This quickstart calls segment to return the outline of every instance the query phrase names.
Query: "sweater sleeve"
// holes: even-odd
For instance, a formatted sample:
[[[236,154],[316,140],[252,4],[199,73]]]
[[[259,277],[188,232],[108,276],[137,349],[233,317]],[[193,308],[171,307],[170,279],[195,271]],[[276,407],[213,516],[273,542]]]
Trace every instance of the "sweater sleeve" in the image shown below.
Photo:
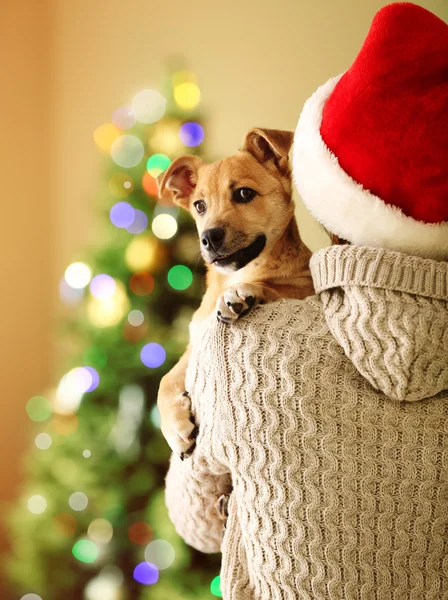
[[[187,544],[204,553],[214,553],[220,551],[222,537],[223,523],[219,515],[215,504],[220,495],[230,491],[230,475],[213,475],[203,461],[198,461],[195,454],[183,461],[173,453],[171,457],[169,470],[166,479],[166,485],[165,498],[169,516],[174,525],[177,532]]]
[[[231,477],[227,465],[217,459],[215,450],[220,427],[216,412],[216,406],[223,402],[226,386],[216,385],[219,378],[220,358],[213,348],[218,343],[213,334],[215,328],[203,327],[203,334],[193,349],[187,373],[186,386],[192,401],[192,411],[199,426],[199,432],[193,454],[183,461],[176,454],[172,454],[166,479],[165,500],[170,518],[177,532],[190,546],[205,553],[219,552],[221,546],[223,523],[216,507],[216,502],[221,495],[231,492]],[[204,354],[204,348],[210,349]]]

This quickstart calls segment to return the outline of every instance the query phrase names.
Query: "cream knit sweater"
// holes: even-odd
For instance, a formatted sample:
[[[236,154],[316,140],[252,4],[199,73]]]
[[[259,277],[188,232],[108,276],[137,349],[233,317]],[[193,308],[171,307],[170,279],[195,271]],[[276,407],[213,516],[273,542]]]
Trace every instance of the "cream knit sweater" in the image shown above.
[[[338,600],[448,600],[448,263],[412,257],[395,252],[355,246],[335,246],[316,253],[311,262],[317,295],[302,301],[284,300],[257,308],[232,327],[217,323],[214,316],[207,320],[204,333],[191,358],[187,381],[200,431],[193,456],[183,462],[173,454],[166,482],[166,501],[171,518],[183,539],[204,553],[222,551],[221,583],[224,600],[277,600],[281,599]],[[225,537],[214,503],[219,495],[232,489]]]

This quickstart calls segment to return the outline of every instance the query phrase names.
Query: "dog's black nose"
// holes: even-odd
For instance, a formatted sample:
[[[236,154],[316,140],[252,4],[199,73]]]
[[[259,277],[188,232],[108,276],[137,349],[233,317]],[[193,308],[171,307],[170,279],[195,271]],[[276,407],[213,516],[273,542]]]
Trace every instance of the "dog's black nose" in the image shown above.
[[[204,247],[208,250],[217,252],[221,247],[223,243],[225,235],[224,229],[218,227],[214,227],[207,230],[202,233],[201,237],[201,241]]]

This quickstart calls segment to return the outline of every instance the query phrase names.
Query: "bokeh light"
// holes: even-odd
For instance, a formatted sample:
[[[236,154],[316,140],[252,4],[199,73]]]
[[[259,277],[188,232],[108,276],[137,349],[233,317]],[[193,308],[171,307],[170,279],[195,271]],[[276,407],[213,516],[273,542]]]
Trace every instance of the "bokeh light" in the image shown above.
[[[46,511],[47,505],[47,501],[43,496],[39,495],[32,495],[28,500],[28,510],[32,513],[37,515],[41,514]]]
[[[114,125],[118,128],[122,130],[126,130],[132,128],[135,124],[137,119],[134,110],[129,106],[122,106],[115,110],[112,114],[112,121]]]
[[[120,198],[124,198],[129,196],[132,192],[134,188],[134,183],[132,178],[128,174],[124,173],[116,173],[110,178],[108,186],[111,194],[116,197]]]
[[[116,287],[116,283],[114,279],[110,276],[106,274],[100,274],[95,276],[92,280],[90,284],[90,291],[92,295],[101,300],[109,299],[115,293]]]
[[[136,327],[141,325],[144,321],[144,313],[139,310],[132,310],[128,315],[128,321],[131,325]]]
[[[152,423],[156,428],[160,429],[161,423],[161,418],[159,409],[156,403],[151,410],[150,415],[150,419]]]
[[[78,289],[86,287],[90,281],[91,277],[91,269],[85,264],[81,262],[75,262],[68,266],[65,272],[64,278],[68,285],[74,289]]]
[[[163,347],[159,344],[155,343],[147,343],[142,349],[140,354],[141,360],[146,367],[151,368],[156,368],[160,366],[165,362],[166,356],[166,352]]]
[[[125,260],[128,267],[135,272],[140,272],[148,269],[152,270],[156,266],[158,251],[158,242],[152,236],[141,236],[133,239],[126,248],[125,255]]]
[[[144,296],[148,295],[153,291],[154,287],[154,279],[150,273],[146,272],[142,272],[140,273],[136,273],[130,277],[130,288],[132,292],[139,296]]]
[[[41,422],[47,420],[51,416],[52,412],[51,407],[49,401],[45,398],[41,396],[36,396],[31,398],[28,402],[26,406],[26,411],[30,419],[35,422]]]
[[[148,172],[152,177],[156,178],[164,171],[168,168],[171,163],[171,161],[169,157],[163,154],[157,153],[148,158],[146,167]]]
[[[135,215],[134,220],[126,229],[129,233],[134,234],[139,234],[143,232],[147,229],[148,223],[148,218],[146,214],[142,211],[138,209],[135,209]]]
[[[119,166],[125,168],[130,168],[139,164],[144,156],[144,148],[140,139],[132,135],[122,135],[114,141],[111,147],[111,155],[114,162]]]
[[[44,450],[49,449],[52,444],[52,439],[50,435],[46,433],[41,433],[36,436],[35,440],[35,444],[39,449]]]
[[[166,214],[160,214],[154,218],[152,224],[152,230],[155,235],[160,239],[169,239],[175,235],[178,227],[176,219],[172,215]]]
[[[129,300],[127,296],[126,290],[122,282],[117,280],[114,295],[106,299],[99,299],[92,296],[89,299],[87,305],[87,312],[89,319],[93,325],[100,328],[112,326],[118,324],[127,312],[129,308]]]
[[[118,202],[111,207],[109,215],[111,222],[118,228],[126,228],[130,226],[134,222],[135,218],[135,209],[127,202]]]
[[[82,368],[86,369],[89,372],[92,378],[92,382],[88,389],[87,388],[86,392],[90,392],[94,390],[98,387],[100,380],[99,374],[98,373],[93,367],[87,366]]]
[[[112,538],[113,534],[113,527],[110,522],[105,519],[99,518],[91,522],[89,526],[87,531],[88,535],[93,541],[101,544],[105,544],[109,542]]]
[[[132,101],[132,108],[138,120],[143,123],[148,124],[154,123],[161,119],[164,114],[167,100],[158,91],[150,89],[144,89],[135,95]]]
[[[56,391],[55,403],[54,408],[55,412],[65,414],[76,412],[81,404],[83,394],[89,390],[94,383],[93,378],[93,371],[85,367],[78,367],[71,370],[61,378],[60,382]]]
[[[142,522],[137,522],[130,526],[128,533],[129,540],[138,545],[145,546],[151,541],[153,536],[153,532],[149,524]]]
[[[187,289],[191,284],[193,280],[193,275],[191,270],[187,266],[181,265],[174,265],[169,271],[167,276],[168,282],[173,289],[181,291]]]
[[[222,594],[220,584],[220,577],[218,574],[212,581],[210,587],[211,594],[218,597],[222,597]]]
[[[85,449],[82,454],[84,458],[90,458],[91,456],[91,451],[87,449]]]
[[[150,542],[146,548],[144,556],[146,561],[155,565],[160,571],[171,566],[175,558],[175,554],[173,546],[166,540],[159,539]]]
[[[77,429],[79,422],[78,417],[74,414],[56,414],[52,421],[52,426],[55,431],[61,435],[69,435],[73,433]]]
[[[90,540],[83,539],[76,542],[72,549],[72,553],[80,562],[89,563],[93,563],[97,559],[98,555],[98,549],[95,543]]]
[[[100,150],[105,153],[110,152],[113,144],[121,135],[121,131],[115,124],[109,123],[110,124],[105,124],[96,128],[93,135],[95,143]]]
[[[38,595],[33,593],[28,593],[23,596],[22,596],[20,600],[42,600],[41,596]]]
[[[154,584],[158,581],[159,575],[158,570],[156,566],[147,562],[142,562],[135,567],[133,576],[136,581],[144,585],[149,585]]]
[[[84,600],[122,600],[123,597],[121,592],[120,585],[115,579],[100,573],[98,576],[90,580],[85,587],[84,592]]]
[[[204,138],[204,130],[202,126],[198,123],[194,122],[187,122],[180,127],[179,134],[180,139],[185,146],[190,147],[195,147],[199,145],[203,142]]]
[[[176,102],[181,109],[188,110],[192,110],[196,108],[199,104],[201,95],[200,90],[196,83],[187,81],[179,84],[174,88],[174,98]]]
[[[158,196],[158,185],[156,179],[147,171],[143,174],[142,182],[142,186],[145,192],[150,196],[157,198]]]
[[[83,511],[88,505],[88,497],[82,492],[74,492],[69,498],[68,502],[71,508],[76,511]]]
[[[182,122],[178,119],[170,119],[164,118],[163,122],[161,122],[155,125],[148,140],[150,149],[155,152],[160,152],[169,155],[178,156],[185,152],[185,148],[179,137],[179,129]]]
[[[67,513],[62,513],[53,517],[52,525],[53,529],[58,533],[66,537],[70,537],[74,535],[76,531],[77,527],[77,522],[75,517]]]
[[[59,295],[61,299],[66,305],[70,306],[74,306],[80,303],[84,296],[85,288],[80,288],[78,289],[72,288],[66,281],[64,276],[60,281],[59,286]]]

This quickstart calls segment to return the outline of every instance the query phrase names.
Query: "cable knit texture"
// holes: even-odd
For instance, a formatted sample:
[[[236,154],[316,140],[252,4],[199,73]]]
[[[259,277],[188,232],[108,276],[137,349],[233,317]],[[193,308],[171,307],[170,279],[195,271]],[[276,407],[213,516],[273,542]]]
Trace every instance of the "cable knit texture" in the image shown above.
[[[366,247],[331,247],[312,256],[312,272],[318,295],[302,301],[286,300],[260,307],[231,327],[217,323],[214,315],[206,321],[202,338],[193,351],[186,380],[200,430],[194,455],[183,462],[173,454],[166,482],[166,501],[171,519],[180,535],[191,545],[205,552],[222,551],[221,583],[224,600],[439,600],[448,598],[448,264]],[[227,526],[221,539],[222,524],[215,506],[216,498],[232,489]]]

